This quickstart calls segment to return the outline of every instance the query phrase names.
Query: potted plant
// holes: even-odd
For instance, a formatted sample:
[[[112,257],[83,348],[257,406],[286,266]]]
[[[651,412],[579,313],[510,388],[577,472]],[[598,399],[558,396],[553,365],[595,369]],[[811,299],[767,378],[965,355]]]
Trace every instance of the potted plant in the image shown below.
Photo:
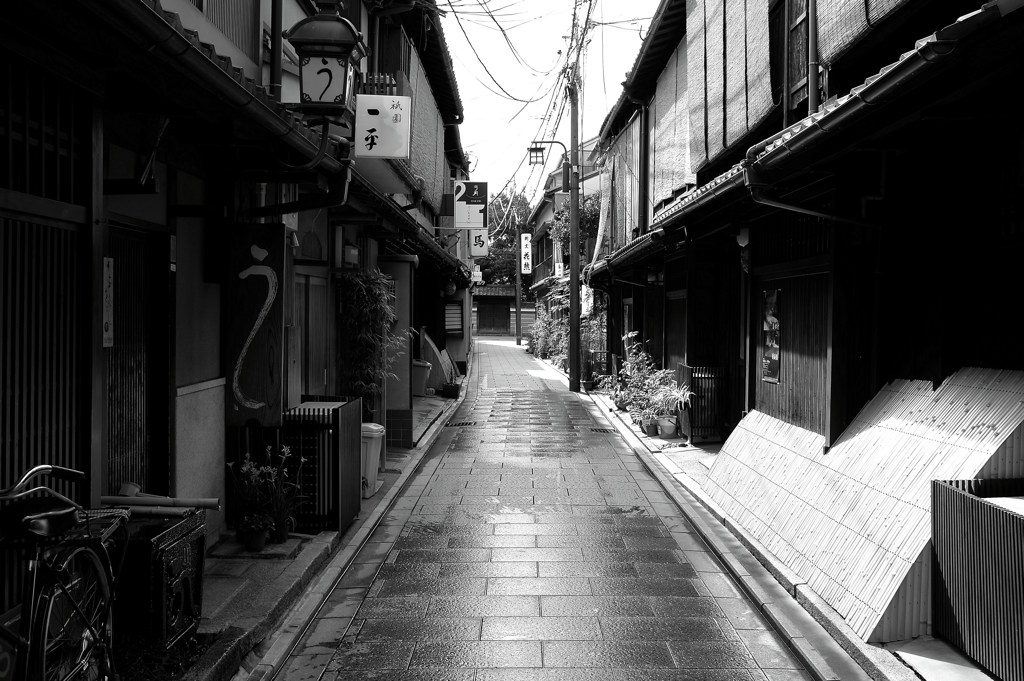
[[[657,397],[660,409],[658,420],[662,435],[668,437],[675,437],[680,423],[681,415],[689,404],[693,394],[685,384],[681,386],[667,385],[661,387]]]
[[[455,379],[453,369],[449,374],[447,381],[441,384],[440,388],[436,392],[437,395],[448,399],[458,399],[460,392],[460,384]]]
[[[581,381],[583,389],[588,392],[592,391],[594,387],[593,366],[589,351],[584,359],[583,358],[581,369]]]
[[[689,441],[690,428],[689,423],[689,409],[692,399],[695,395],[686,384],[675,386],[664,386],[660,392],[659,398],[662,411],[666,416],[665,428],[671,428],[674,435],[677,431]],[[673,423],[668,423],[669,417]]]
[[[264,548],[270,532],[274,529],[274,523],[268,514],[261,512],[255,512],[244,516],[238,521],[236,529],[237,538],[248,552],[259,552]]]
[[[281,543],[287,541],[289,531],[293,530],[296,524],[294,513],[304,500],[298,482],[300,473],[306,458],[292,455],[290,447],[282,446],[277,463],[274,465],[271,447],[267,446],[266,450],[267,464],[261,471],[267,510],[274,524],[269,541],[273,543]]]
[[[232,496],[230,502],[236,519],[235,526],[238,539],[242,541],[242,527],[254,524],[254,519],[260,516],[267,516],[273,525],[270,543],[280,543],[287,540],[288,532],[295,527],[294,513],[303,500],[297,480],[305,459],[292,456],[290,447],[283,445],[275,463],[272,449],[269,445],[265,451],[265,461],[256,461],[248,452],[237,466],[233,463],[229,464]]]
[[[266,504],[265,492],[262,480],[263,476],[260,465],[247,452],[241,462],[228,462],[228,477],[230,481],[228,501],[230,516],[237,532],[241,519],[254,514],[265,512]]]
[[[390,278],[377,270],[340,273],[338,278],[339,296],[342,308],[338,316],[340,331],[339,339],[338,364],[341,374],[341,384],[347,388],[348,393],[363,398],[363,422],[375,422],[374,414],[384,406],[378,404],[386,379],[395,377],[391,370],[396,359],[402,354],[410,332],[395,329],[396,317]]]

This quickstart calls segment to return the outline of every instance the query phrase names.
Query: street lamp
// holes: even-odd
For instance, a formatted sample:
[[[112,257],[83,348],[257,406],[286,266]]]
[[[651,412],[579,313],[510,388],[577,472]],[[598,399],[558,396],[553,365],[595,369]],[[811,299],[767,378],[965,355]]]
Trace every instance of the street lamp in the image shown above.
[[[570,267],[569,296],[570,300],[569,321],[569,389],[573,392],[580,392],[580,303],[579,280],[580,263],[579,254],[579,174],[575,162],[578,152],[577,111],[577,99],[574,79],[569,86],[569,94],[572,107],[572,116],[571,139],[572,155],[562,142],[551,140],[533,141],[529,149],[529,164],[536,164],[535,158],[539,158],[539,163],[543,164],[543,145],[557,144],[562,147],[564,153],[562,171],[562,191],[566,191],[567,185],[570,196]]]
[[[295,48],[300,64],[300,108],[304,113],[319,114],[327,118],[339,118],[354,111],[354,99],[360,77],[358,63],[367,53],[362,41],[362,35],[349,20],[339,15],[337,0],[316,0],[318,13],[301,20],[282,34]]]

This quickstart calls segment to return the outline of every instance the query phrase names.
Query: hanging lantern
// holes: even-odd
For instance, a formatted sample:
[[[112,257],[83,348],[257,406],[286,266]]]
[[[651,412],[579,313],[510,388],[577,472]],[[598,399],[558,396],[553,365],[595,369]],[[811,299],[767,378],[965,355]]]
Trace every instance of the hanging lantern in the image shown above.
[[[337,2],[317,0],[318,13],[301,20],[282,34],[294,48],[300,60],[300,76],[301,110],[306,113],[319,114],[330,117],[338,117],[354,112],[354,100],[360,79],[359,62],[366,54],[361,34],[349,20],[339,15]]]

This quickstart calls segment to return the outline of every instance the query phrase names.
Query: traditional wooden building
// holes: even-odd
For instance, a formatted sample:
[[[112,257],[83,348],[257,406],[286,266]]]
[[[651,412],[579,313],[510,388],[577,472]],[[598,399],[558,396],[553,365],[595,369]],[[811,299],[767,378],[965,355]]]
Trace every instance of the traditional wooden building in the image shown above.
[[[604,122],[605,165],[616,169],[609,211],[613,226],[589,282],[610,296],[609,340],[637,330],[658,360],[692,380],[699,409],[726,441],[708,477],[711,498],[839,612],[860,636],[873,642],[904,639],[932,632],[928,484],[935,478],[1011,477],[1019,474],[1020,383],[1024,367],[1014,326],[1005,315],[1015,307],[1015,264],[1024,253],[1024,228],[1020,207],[1024,153],[1013,112],[1000,104],[1006,86],[1024,74],[1024,15],[1017,2],[867,3],[785,0],[746,8],[718,0],[662,3],[620,99]],[[967,168],[985,179],[964,180]]]
[[[88,486],[78,497],[89,504],[133,480],[147,493],[224,498],[230,427],[281,427],[306,399],[346,395],[337,328],[338,272],[379,269],[392,276],[401,325],[427,333],[459,361],[468,353],[469,273],[464,254],[439,242],[442,196],[466,169],[458,131],[463,112],[443,33],[431,3],[349,2],[341,10],[373,49],[360,61],[361,92],[412,97],[412,151],[408,159],[355,159],[352,124],[324,128],[296,112],[298,64],[294,49],[275,32],[317,11],[307,0],[207,3],[118,0],[109,3],[9,4],[0,9],[3,63],[0,105],[0,340],[0,484],[39,462],[87,470]],[[411,418],[411,381],[390,384],[385,414],[393,442],[404,443]],[[396,373],[407,378],[416,351],[410,339]],[[206,525],[212,542],[225,525],[222,513],[210,512]],[[463,311],[461,329],[446,329],[446,310],[453,304]],[[359,456],[358,415],[348,441]]]

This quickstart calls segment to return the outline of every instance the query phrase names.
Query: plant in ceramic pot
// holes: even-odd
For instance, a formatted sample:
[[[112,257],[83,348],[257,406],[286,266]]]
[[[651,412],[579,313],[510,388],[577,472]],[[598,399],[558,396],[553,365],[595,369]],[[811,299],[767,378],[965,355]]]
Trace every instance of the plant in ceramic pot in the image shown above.
[[[653,426],[656,435],[656,416],[660,413],[659,392],[666,386],[670,385],[673,379],[673,371],[657,368],[652,358],[638,342],[628,342],[636,336],[636,332],[632,332],[623,337],[627,344],[627,356],[619,373],[622,397],[625,402],[634,422],[646,430]]]
[[[241,461],[227,463],[229,485],[228,508],[232,522],[236,530],[241,519],[247,516],[265,511],[267,503],[263,481],[262,466],[247,452]]]
[[[658,418],[661,431],[664,436],[675,437],[681,420],[681,415],[688,406],[693,395],[686,384],[681,386],[675,385],[665,385],[660,388],[657,397],[660,409]]]
[[[242,517],[236,525],[237,538],[249,552],[258,552],[264,548],[270,532],[274,529],[274,522],[268,514],[261,512],[255,512]]]
[[[679,433],[689,441],[690,432],[689,417],[689,408],[695,393],[690,390],[688,384],[664,386],[660,394],[660,400],[662,408],[664,414],[669,415],[676,425]],[[672,428],[675,433],[676,428]]]

